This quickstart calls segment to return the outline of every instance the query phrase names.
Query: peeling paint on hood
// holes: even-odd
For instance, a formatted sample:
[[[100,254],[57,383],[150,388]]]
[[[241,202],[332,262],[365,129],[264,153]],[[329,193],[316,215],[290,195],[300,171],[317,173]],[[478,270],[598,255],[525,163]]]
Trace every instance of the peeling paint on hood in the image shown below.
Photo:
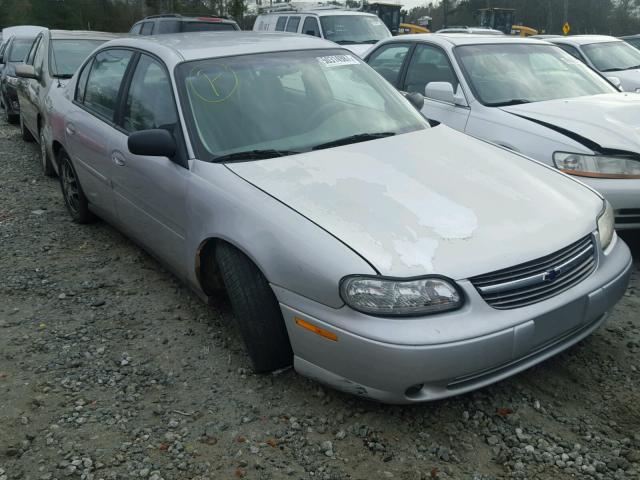
[[[634,93],[614,93],[608,94],[547,101],[511,106],[501,107],[502,110],[527,118],[556,126],[585,138],[604,148],[640,153],[640,94]]]
[[[229,169],[322,227],[366,258],[381,274],[402,277],[436,273],[456,278],[464,278],[530,260],[562,248],[594,229],[596,217],[602,207],[602,201],[596,194],[570,179],[538,164],[452,130],[444,126],[436,128],[345,146],[274,159],[228,164]]]

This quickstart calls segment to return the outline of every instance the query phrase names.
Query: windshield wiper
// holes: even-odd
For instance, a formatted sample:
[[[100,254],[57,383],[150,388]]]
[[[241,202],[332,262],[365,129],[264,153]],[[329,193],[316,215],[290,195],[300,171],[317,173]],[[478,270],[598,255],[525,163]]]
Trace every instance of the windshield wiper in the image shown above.
[[[381,132],[379,133],[364,133],[353,135],[339,139],[317,145],[311,148],[311,150],[317,150],[356,143],[361,142],[392,136],[396,134],[393,132]]]
[[[55,78],[65,79],[69,79],[73,77],[73,74],[53,74],[52,76]]]
[[[531,101],[527,99],[511,99],[506,101],[493,103],[489,103],[488,105],[492,107],[510,106],[523,104],[530,103],[531,103]]]
[[[615,67],[617,68],[612,68],[600,70],[603,72],[615,72],[619,71],[626,70],[626,68],[621,68]],[[637,67],[632,67],[635,68]]]
[[[628,67],[623,70],[631,70],[640,68],[640,65],[636,65],[634,66]]]
[[[265,149],[263,150],[256,150],[242,151],[214,157],[213,161],[216,162],[239,161],[264,159],[280,157],[302,153],[298,151],[293,151],[269,149]]]

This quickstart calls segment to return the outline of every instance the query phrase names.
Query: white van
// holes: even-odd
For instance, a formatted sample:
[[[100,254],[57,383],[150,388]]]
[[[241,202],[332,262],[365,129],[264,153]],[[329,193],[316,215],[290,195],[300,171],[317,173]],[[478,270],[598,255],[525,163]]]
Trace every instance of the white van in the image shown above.
[[[256,19],[253,30],[259,32],[287,32],[305,34],[327,39],[343,46],[358,55],[362,55],[374,44],[383,39],[391,37],[391,33],[378,16],[360,11],[347,10],[331,7],[299,8],[287,6],[263,11]]]

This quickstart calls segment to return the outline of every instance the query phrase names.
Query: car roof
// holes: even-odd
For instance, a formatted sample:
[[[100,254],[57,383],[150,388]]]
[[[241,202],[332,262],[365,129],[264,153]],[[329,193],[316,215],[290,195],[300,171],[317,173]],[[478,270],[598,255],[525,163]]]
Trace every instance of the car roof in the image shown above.
[[[383,42],[422,41],[435,41],[440,44],[448,44],[456,46],[463,45],[490,44],[514,43],[519,44],[534,44],[549,45],[549,42],[541,40],[525,38],[526,37],[509,36],[505,35],[501,36],[497,35],[475,34],[465,33],[434,33],[432,34],[411,34],[393,37],[387,40],[383,40]]]
[[[377,15],[366,12],[340,9],[339,8],[315,9],[309,9],[273,11],[261,13],[259,16],[277,15],[298,15],[302,14],[307,15],[315,15],[319,17],[326,16],[347,15],[370,16],[377,17]]]
[[[67,30],[49,30],[52,39],[75,39],[98,40],[104,40],[106,41],[122,37],[122,34],[117,34],[105,32],[95,31]]]
[[[103,45],[103,47],[121,46],[142,49],[150,52],[163,59],[169,67],[183,61],[261,53],[284,51],[322,49],[341,49],[342,47],[332,42],[308,35],[300,35],[289,33],[273,33],[245,31],[235,31],[233,32],[197,32],[142,36],[132,35],[113,40]]]
[[[575,35],[571,36],[561,36],[554,38],[549,39],[550,42],[557,43],[555,42],[575,45],[585,45],[595,43],[616,42],[623,41],[615,37],[602,35]]]
[[[157,20],[167,20],[190,21],[198,20],[203,21],[208,21],[212,23],[236,23],[236,21],[231,18],[226,18],[221,16],[209,15],[200,15],[192,14],[194,15],[171,14],[160,14],[156,15],[151,15],[139,20],[134,23],[135,24]]]

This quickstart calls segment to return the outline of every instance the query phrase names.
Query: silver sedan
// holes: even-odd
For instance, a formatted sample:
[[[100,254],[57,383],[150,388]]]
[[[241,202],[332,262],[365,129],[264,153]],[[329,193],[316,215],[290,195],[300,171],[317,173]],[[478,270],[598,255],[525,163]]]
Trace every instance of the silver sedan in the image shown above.
[[[155,255],[206,300],[225,287],[255,371],[264,372],[293,365],[298,372],[345,391],[384,402],[411,403],[446,397],[490,384],[537,363],[581,340],[600,326],[627,286],[631,263],[629,248],[614,234],[612,209],[598,194],[562,173],[444,126],[432,128],[413,106],[355,55],[327,41],[307,36],[243,33],[201,34],[114,40],[102,46],[81,67],[54,106],[52,144],[66,206],[75,222],[87,223],[97,215],[117,226]]]

